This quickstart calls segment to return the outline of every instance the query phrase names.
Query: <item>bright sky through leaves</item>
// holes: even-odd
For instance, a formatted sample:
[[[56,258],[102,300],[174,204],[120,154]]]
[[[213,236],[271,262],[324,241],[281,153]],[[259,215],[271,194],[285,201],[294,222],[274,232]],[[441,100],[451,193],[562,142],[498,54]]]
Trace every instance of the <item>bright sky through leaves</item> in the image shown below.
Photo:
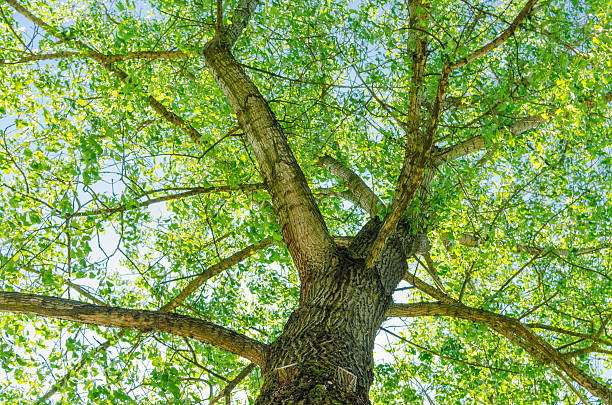
[[[557,1],[323,1],[261,2],[251,15],[241,5],[258,2],[150,1],[1,1],[0,6],[0,213],[0,294],[19,293],[65,298],[98,305],[181,314],[203,322],[197,327],[238,332],[242,352],[224,340],[193,339],[170,328],[121,329],[14,313],[0,314],[0,403],[190,403],[207,404],[248,367],[232,393],[233,402],[255,401],[263,382],[261,367],[249,366],[280,334],[309,282],[307,269],[321,263],[318,254],[333,244],[344,248],[373,215],[384,223],[370,251],[352,258],[372,266],[398,224],[428,240],[428,248],[407,256],[407,274],[393,295],[395,305],[377,333],[373,386],[368,393],[373,404],[468,403],[535,404],[598,402],[597,383],[607,388],[612,350],[610,328],[612,293],[612,131],[610,125],[612,91],[611,0]],[[277,161],[260,163],[264,154],[237,113],[206,58],[212,39],[220,37],[268,103],[304,176],[306,188],[274,190],[266,165],[285,165],[286,151],[276,142]],[[294,243],[287,243],[302,223],[313,227]],[[296,179],[287,171],[271,169],[278,179]],[[242,25],[236,42],[228,45],[234,28]],[[277,204],[293,195],[300,204]],[[313,254],[303,254],[309,243]]]

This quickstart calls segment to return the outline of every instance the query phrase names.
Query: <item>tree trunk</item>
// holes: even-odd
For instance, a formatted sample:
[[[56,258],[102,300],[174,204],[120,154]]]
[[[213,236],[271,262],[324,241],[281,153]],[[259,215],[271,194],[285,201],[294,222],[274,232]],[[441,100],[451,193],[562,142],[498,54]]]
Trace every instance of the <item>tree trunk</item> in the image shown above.
[[[365,265],[364,254],[380,227],[379,220],[372,220],[359,234],[349,248],[338,248],[334,254],[329,269],[318,273],[309,280],[304,280],[299,307],[293,312],[280,337],[270,346],[263,369],[264,381],[257,404],[370,404],[368,394],[373,378],[373,351],[376,334],[392,301],[391,294],[405,272],[405,253],[397,237],[391,239],[376,266],[368,269]]]
[[[346,249],[336,246],[329,234],[305,178],[269,105],[224,44],[210,43],[204,54],[207,65],[232,107],[257,159],[260,171],[275,208],[282,234],[299,273],[301,283],[300,304],[291,316],[279,338],[269,346],[262,369],[264,381],[257,404],[369,404],[368,394],[373,378],[373,351],[376,334],[392,301],[392,292],[406,272],[406,260],[414,240],[403,222],[384,245],[378,258],[371,267],[366,266],[365,258],[382,225],[377,218],[369,221]]]

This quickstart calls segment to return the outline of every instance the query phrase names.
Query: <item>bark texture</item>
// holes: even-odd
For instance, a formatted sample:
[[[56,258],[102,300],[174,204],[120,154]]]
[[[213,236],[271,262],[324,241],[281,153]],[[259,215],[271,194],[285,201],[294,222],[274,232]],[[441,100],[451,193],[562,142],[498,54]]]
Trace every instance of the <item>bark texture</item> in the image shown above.
[[[392,301],[391,294],[406,272],[406,255],[414,251],[415,239],[410,236],[408,226],[404,224],[391,236],[373,267],[366,266],[365,259],[366,252],[380,230],[381,222],[375,218],[364,227],[347,248],[338,247],[333,254],[329,269],[319,272],[304,285],[299,306],[290,317],[281,336],[269,346],[263,371],[264,382],[257,404],[369,404],[368,394],[373,378],[373,350],[376,333],[385,318]]]
[[[366,264],[368,254],[383,224],[375,217],[360,231],[347,248],[337,246],[329,234],[304,176],[273,113],[263,97],[223,42],[211,42],[204,53],[207,65],[235,113],[258,162],[259,168],[274,205],[283,235],[300,275],[301,291],[299,306],[290,317],[281,336],[269,346],[262,369],[264,381],[257,404],[369,404],[368,394],[373,378],[373,348],[376,334],[392,301],[391,294],[406,272],[406,257],[428,244],[428,240],[414,237],[408,224],[398,220],[380,248],[374,262]]]
[[[29,294],[10,292],[0,292],[0,312],[6,312],[32,314],[95,325],[124,328],[152,332],[165,332],[198,340],[221,348],[244,357],[258,364],[263,363],[266,348],[264,344],[219,325],[206,321],[182,315],[163,312],[129,309],[89,304],[67,299]]]
[[[572,363],[555,348],[531,331],[528,326],[513,318],[481,309],[468,307],[459,303],[446,300],[447,302],[404,304],[393,304],[388,311],[387,316],[413,317],[418,316],[450,316],[486,324],[492,329],[524,349],[535,358],[544,363],[553,363],[569,377],[607,404],[612,404],[612,390],[607,386],[583,371]]]
[[[205,53],[206,64],[232,107],[254,153],[277,214],[283,236],[302,280],[308,277],[309,273],[328,267],[334,244],[303,173],[292,152],[282,129],[276,119],[267,102],[225,45],[214,41],[207,46]]]

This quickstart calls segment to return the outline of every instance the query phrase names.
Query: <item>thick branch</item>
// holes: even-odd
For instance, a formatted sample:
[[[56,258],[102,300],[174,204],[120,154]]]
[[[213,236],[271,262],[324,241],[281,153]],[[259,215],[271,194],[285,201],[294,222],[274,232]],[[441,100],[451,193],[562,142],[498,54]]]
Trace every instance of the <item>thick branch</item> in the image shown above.
[[[425,176],[425,170],[429,164],[433,142],[433,138],[438,126],[441,112],[441,103],[443,99],[448,85],[449,71],[448,64],[445,64],[439,81],[437,95],[427,128],[423,136],[415,139],[409,138],[406,148],[405,158],[392,203],[391,210],[384,220],[378,235],[373,243],[369,254],[366,260],[366,266],[371,267],[375,262],[387,240],[393,233],[398,223],[422,184]],[[427,175],[427,180],[431,181],[432,177]]]
[[[475,136],[467,140],[443,149],[433,157],[433,165],[438,166],[442,164],[462,157],[483,149],[485,146],[484,138],[481,136]]]
[[[376,195],[356,173],[329,155],[324,155],[317,160],[319,164],[327,166],[332,173],[340,179],[343,183],[351,192],[350,194],[343,194],[343,196],[356,205],[368,212],[371,217],[376,217],[378,214],[378,206],[384,206],[380,200]]]
[[[404,158],[397,185],[392,202],[390,211],[386,216],[366,258],[366,267],[372,267],[390,236],[395,232],[396,226],[420,187],[429,158],[433,139],[433,134],[436,130],[440,112],[440,96],[444,97],[449,72],[445,63],[438,87],[438,92],[431,116],[430,125],[427,131],[423,135],[420,125],[420,107],[426,60],[426,35],[424,30],[417,30],[415,36],[416,47],[413,54],[412,69],[413,70],[409,95],[409,105],[407,125],[404,127],[406,138]],[[412,28],[422,25],[426,17],[426,13],[418,11],[422,9],[421,1],[417,0],[409,5],[410,19],[410,24]]]
[[[303,173],[290,148],[282,128],[262,95],[227,48],[211,41],[206,47],[205,58],[208,67],[236,115],[256,158],[265,184],[270,194],[280,225],[283,236],[301,277],[310,271],[324,267],[329,259],[334,248],[334,244]]]
[[[508,126],[509,129],[513,135],[519,135],[542,124],[546,122],[546,120],[541,114],[534,115],[525,117],[518,119]]]
[[[186,316],[164,312],[136,310],[88,304],[77,301],[53,297],[12,292],[0,292],[0,312],[22,313],[62,319],[75,322],[127,329],[134,329],[151,332],[163,332],[198,340],[246,358],[257,364],[262,364],[267,349],[265,345],[253,339],[221,326],[202,320]]]
[[[445,148],[435,155],[434,160],[435,165],[439,165],[468,155],[484,148],[485,146],[484,138],[479,135],[455,145]],[[545,114],[536,114],[516,119],[506,126],[512,135],[516,136],[535,128],[549,121],[554,114],[561,108],[559,107],[549,109]],[[612,93],[607,93],[602,96],[599,102],[606,104],[612,102]],[[584,102],[586,106],[591,108],[597,104],[596,100],[590,99]]]
[[[564,356],[534,333],[530,328],[513,318],[498,314],[492,312],[455,303],[423,303],[412,304],[393,304],[387,312],[387,316],[413,317],[420,316],[449,316],[484,323],[494,330],[520,346],[536,359],[545,363],[552,362],[558,366],[569,377],[608,404],[612,403],[612,390],[568,361]]]

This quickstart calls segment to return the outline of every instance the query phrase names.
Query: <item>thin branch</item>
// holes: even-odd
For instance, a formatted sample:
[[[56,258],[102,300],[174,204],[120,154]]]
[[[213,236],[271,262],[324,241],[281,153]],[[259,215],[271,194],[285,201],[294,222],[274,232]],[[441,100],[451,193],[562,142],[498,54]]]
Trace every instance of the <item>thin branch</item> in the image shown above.
[[[217,35],[221,35],[221,33],[223,25],[223,1],[221,0],[217,0],[216,3],[216,33]]]
[[[400,340],[409,344],[421,350],[425,351],[434,355],[441,358],[446,359],[450,361],[468,365],[475,367],[488,369],[496,371],[508,372],[509,373],[518,374],[518,372],[514,370],[495,367],[476,363],[444,355],[431,349],[430,349],[391,331],[387,328],[381,327],[380,329],[389,334]]]
[[[257,364],[262,364],[267,349],[266,345],[256,340],[210,322],[182,315],[165,312],[129,309],[95,305],[72,300],[46,296],[12,292],[0,292],[0,312],[22,313],[42,316],[89,324],[126,329],[133,329],[150,332],[163,332],[195,339],[246,358]]]
[[[435,299],[441,302],[448,303],[459,303],[447,294],[447,293],[432,286],[421,279],[414,274],[408,274],[407,272],[403,279],[421,291]]]
[[[17,40],[21,43],[26,50],[31,54],[33,53],[31,49],[29,47],[24,41],[22,37],[15,31],[11,23],[8,19],[3,10],[1,9],[0,8],[0,13],[2,16],[2,18],[5,22],[9,29]]]
[[[175,298],[160,308],[159,311],[171,311],[178,306],[187,298],[190,293],[201,285],[209,278],[234,265],[256,251],[263,248],[261,242],[260,244],[252,245],[235,254],[213,266],[203,273]],[[59,387],[63,386],[73,373],[77,371],[87,364],[87,357],[84,356],[80,362],[74,367],[68,370],[64,376],[44,395],[40,401],[46,400],[56,393]],[[107,341],[91,351],[90,353],[95,353],[103,351],[109,348],[111,343],[108,339]],[[82,294],[100,305],[105,305],[85,291],[77,290]],[[117,339],[124,335],[124,331],[120,331],[116,338]]]
[[[587,255],[611,248],[612,244],[601,244],[597,246],[586,248],[573,249],[549,247],[522,245],[510,246],[517,252],[527,253],[541,257],[558,257],[564,259],[568,258],[570,255],[577,256]],[[466,247],[478,247],[482,240],[476,235],[465,232],[467,233],[462,233],[456,241],[459,244]],[[441,235],[441,240],[447,249],[447,250],[452,248],[452,243],[449,235],[445,233]]]
[[[264,188],[263,183],[255,183],[236,186],[230,186],[226,185],[222,186],[202,187],[194,187],[182,192],[154,198],[139,203],[129,204],[125,204],[117,206],[81,212],[76,212],[67,216],[68,218],[93,216],[107,214],[113,214],[127,211],[128,210],[147,207],[154,204],[193,196],[215,192],[248,191],[259,190]]]
[[[473,61],[481,57],[502,44],[512,35],[520,25],[528,16],[531,12],[534,6],[537,4],[538,0],[529,0],[524,6],[509,26],[497,37],[492,41],[478,49],[471,54],[451,64],[450,69],[454,70],[464,66]]]
[[[229,382],[226,386],[216,397],[211,400],[209,404],[212,405],[222,399],[231,394],[231,393],[240,382],[249,375],[251,371],[255,368],[255,364],[253,362],[247,366],[233,379]]]
[[[78,292],[78,293],[92,301],[94,303],[100,305],[105,305],[107,304],[94,296],[84,288],[79,285],[74,283],[68,279],[62,279],[62,283],[68,286]],[[31,267],[22,265],[21,267],[26,270],[42,276],[42,271],[35,269]]]
[[[56,393],[59,389],[67,383],[69,378],[75,373],[88,364],[89,359],[96,354],[104,351],[108,349],[111,344],[111,340],[106,340],[106,341],[82,356],[81,360],[74,366],[68,369],[64,375],[57,381],[52,386],[45,394],[36,401],[36,403],[44,402]],[[114,340],[118,340],[125,334],[125,330],[121,330],[115,336]]]
[[[517,318],[521,320],[536,311],[540,308],[545,305],[558,295],[561,291],[562,290],[558,290],[553,293],[553,294],[537,305],[527,310]]]
[[[98,58],[108,63],[114,63],[122,61],[137,59],[184,59],[192,56],[182,51],[176,50],[174,51],[140,51],[130,52],[123,54],[103,54],[99,53],[93,54]],[[12,65],[31,62],[60,59],[73,57],[82,58],[93,58],[92,54],[88,52],[64,51],[58,51],[58,52],[35,54],[23,57],[13,61],[4,60],[0,60],[0,66],[5,65]]]
[[[592,340],[592,341],[610,346],[612,346],[612,342],[601,338],[594,335],[580,332],[573,331],[558,327],[544,324],[540,323],[528,323],[527,326],[533,329],[541,329],[566,335],[576,337]]]
[[[423,254],[424,261],[425,259],[425,264],[422,263],[417,259],[419,263],[428,273],[432,279],[439,290],[446,293],[445,289],[439,277],[436,272],[434,263],[429,252]]]
[[[247,247],[224,259],[204,271],[193,280],[174,298],[159,309],[159,311],[168,312],[179,306],[186,298],[209,279],[225,270],[226,270],[250,256],[254,253],[274,244],[274,239],[270,238],[267,238],[255,244],[247,246]]]
[[[60,40],[69,41],[90,55],[92,59],[96,61],[108,71],[117,75],[123,83],[128,83],[132,80],[127,73],[112,63],[112,58],[107,58],[106,55],[97,52],[85,43],[70,37],[65,34],[58,29],[48,24],[41,19],[37,17],[15,0],[3,0],[10,5],[18,12],[35,24]],[[202,136],[199,131],[181,117],[166,107],[154,97],[149,94],[146,99],[152,109],[167,121],[181,129],[189,135],[193,142],[197,142]]]

